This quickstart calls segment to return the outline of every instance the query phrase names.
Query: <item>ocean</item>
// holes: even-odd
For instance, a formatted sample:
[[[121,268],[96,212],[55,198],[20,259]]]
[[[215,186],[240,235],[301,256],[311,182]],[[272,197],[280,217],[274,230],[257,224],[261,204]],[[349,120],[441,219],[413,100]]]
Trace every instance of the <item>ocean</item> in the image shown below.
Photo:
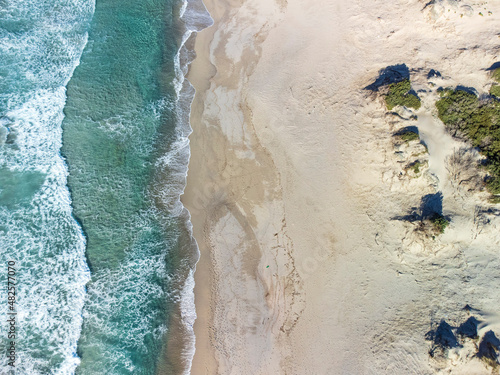
[[[192,233],[189,214],[179,200],[185,184],[189,154],[189,107],[195,91],[183,77],[194,55],[184,45],[192,33],[212,24],[202,2],[173,0],[0,0],[0,281],[4,286],[11,280],[15,298],[5,290],[1,295],[0,373],[39,374],[188,374],[194,348],[193,322],[195,318],[193,288],[193,269],[199,255]]]

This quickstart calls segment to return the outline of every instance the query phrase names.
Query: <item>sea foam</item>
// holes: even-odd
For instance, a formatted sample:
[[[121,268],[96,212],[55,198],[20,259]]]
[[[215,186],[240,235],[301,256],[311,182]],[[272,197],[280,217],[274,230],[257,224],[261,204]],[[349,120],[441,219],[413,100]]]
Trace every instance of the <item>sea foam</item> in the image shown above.
[[[192,226],[189,213],[179,200],[184,191],[188,170],[187,165],[190,157],[189,136],[192,132],[190,121],[190,107],[195,95],[195,89],[186,78],[189,65],[195,57],[194,52],[187,47],[186,43],[193,34],[213,25],[213,21],[202,0],[184,0],[180,15],[185,27],[180,48],[175,58],[176,74],[176,86],[178,99],[176,110],[178,129],[178,137],[173,152],[168,153],[160,162],[168,164],[177,174],[177,180],[182,184],[176,191],[176,197],[169,196],[170,205],[175,207],[178,215],[185,218],[187,231],[191,238],[191,242],[195,252],[195,260],[182,287],[180,295],[180,308],[182,322],[186,336],[186,344],[183,353],[183,359],[185,363],[185,375],[190,374],[195,348],[195,337],[193,326],[196,319],[196,314],[194,296],[194,289],[195,283],[194,279],[195,265],[199,258],[199,250],[192,233]]]
[[[16,352],[16,369],[18,373],[33,374],[72,374],[79,362],[76,347],[82,321],[81,314],[85,292],[85,285],[89,278],[89,271],[85,261],[85,240],[81,230],[72,215],[70,195],[66,186],[67,168],[60,154],[65,87],[79,61],[80,56],[87,40],[86,27],[93,12],[94,2],[85,0],[42,2],[41,1],[4,1],[0,10],[0,73],[2,77],[0,81],[1,125],[7,135],[0,147],[0,240],[1,278],[5,283],[7,261],[15,261],[17,323]],[[3,355],[0,365],[1,374],[10,369]],[[0,316],[6,316],[7,304],[0,304]],[[7,337],[1,336],[0,346],[5,349]]]

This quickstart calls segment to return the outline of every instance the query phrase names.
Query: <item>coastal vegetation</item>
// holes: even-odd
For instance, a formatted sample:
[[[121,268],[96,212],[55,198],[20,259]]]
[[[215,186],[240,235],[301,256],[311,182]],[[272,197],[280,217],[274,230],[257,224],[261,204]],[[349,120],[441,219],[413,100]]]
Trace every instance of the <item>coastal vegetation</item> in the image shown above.
[[[496,84],[493,84],[490,89],[490,95],[500,98],[500,85],[497,84],[500,83],[500,68],[496,68],[492,73],[492,77],[496,82]]]
[[[454,136],[463,137],[470,141],[474,147],[477,147],[486,158],[484,165],[489,173],[489,176],[486,181],[486,186],[491,193],[495,195],[500,194],[500,101],[494,98],[479,99],[475,94],[462,90],[456,89],[454,90],[448,89],[441,92],[441,99],[436,102],[439,117]]]
[[[495,98],[500,98],[500,85],[494,84],[496,85],[491,86],[490,91],[490,95],[497,97]]]
[[[444,217],[443,215],[436,213],[435,213],[433,217],[430,220],[433,226],[433,229],[437,232],[441,234],[444,233],[444,232],[446,228],[449,224],[449,220]]]
[[[388,110],[392,110],[395,106],[403,106],[409,108],[419,109],[421,105],[421,101],[415,94],[411,92],[411,84],[409,79],[405,79],[401,81],[390,85],[389,84],[389,89],[385,99]]]
[[[419,140],[420,138],[418,133],[412,130],[405,130],[400,133],[397,134],[401,139],[402,140],[406,142],[410,142],[415,140]]]
[[[500,83],[500,68],[496,68],[492,73],[492,77],[496,82]]]
[[[414,178],[419,177],[421,172],[422,172],[422,168],[425,168],[428,164],[427,160],[421,161],[417,159],[418,160],[413,161],[406,165],[404,169],[406,172],[411,171],[413,172],[413,175],[410,175]]]
[[[422,163],[418,160],[416,161],[410,165],[411,168],[415,174],[421,173],[420,172],[420,168],[422,165]]]

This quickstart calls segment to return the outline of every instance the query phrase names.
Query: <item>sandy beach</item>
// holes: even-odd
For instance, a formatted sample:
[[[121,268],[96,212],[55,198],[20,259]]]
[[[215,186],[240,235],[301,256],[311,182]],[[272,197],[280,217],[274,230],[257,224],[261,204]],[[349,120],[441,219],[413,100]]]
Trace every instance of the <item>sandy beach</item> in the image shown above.
[[[467,144],[451,137],[436,116],[437,87],[473,86],[480,94],[487,93],[492,82],[487,69],[500,59],[498,31],[500,4],[492,1],[480,3],[404,0],[394,2],[346,0],[204,0],[215,24],[197,34],[194,48],[197,55],[187,77],[196,89],[191,115],[191,156],[186,189],[182,201],[191,213],[194,234],[202,254],[195,273],[196,349],[191,374],[486,374],[499,372],[473,355],[478,343],[472,340],[440,356],[429,356],[431,344],[425,335],[444,319],[455,327],[472,314],[468,304],[481,322],[479,334],[492,330],[500,334],[499,290],[499,210],[485,200],[487,193],[464,188],[450,168],[450,155]],[[418,111],[388,111],[378,92],[366,90],[389,65],[406,69],[423,105]],[[440,197],[443,213],[453,219],[443,235],[425,236],[415,230],[413,223],[397,219],[422,206],[424,196]],[[393,133],[404,126],[417,126],[424,144],[395,145]],[[413,172],[406,167],[418,154],[421,170]],[[441,73],[430,78],[431,68]]]

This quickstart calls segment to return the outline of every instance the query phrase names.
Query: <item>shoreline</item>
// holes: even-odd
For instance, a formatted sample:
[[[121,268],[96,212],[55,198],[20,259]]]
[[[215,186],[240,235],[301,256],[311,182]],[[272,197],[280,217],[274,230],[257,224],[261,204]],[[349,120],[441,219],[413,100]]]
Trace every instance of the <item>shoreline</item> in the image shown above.
[[[193,141],[200,123],[196,121],[201,115],[203,101],[201,97],[207,88],[204,84],[215,74],[200,67],[205,62],[206,56],[200,49],[199,44],[207,46],[211,30],[215,27],[217,21],[207,5],[208,1],[204,0],[203,2],[214,23],[210,26],[195,35],[193,49],[197,57],[190,63],[186,78],[195,89],[195,94],[191,103],[189,118],[192,131],[190,135],[190,155],[186,185],[181,200],[189,212],[192,226],[192,232],[198,247],[199,258],[194,267],[194,283],[193,292],[196,318],[193,325],[195,341],[193,358],[191,360],[191,373],[203,373],[203,367],[207,365],[201,361],[208,362],[207,373],[215,373],[215,363],[210,360],[216,357],[209,344],[208,331],[199,326],[208,325],[212,317],[210,313],[211,304],[209,298],[212,282],[210,275],[210,261],[208,252],[202,239],[204,222],[203,210],[199,210],[195,205],[197,194],[190,189],[192,176],[197,171],[192,165],[193,157]],[[198,71],[198,75],[193,75],[193,70]],[[201,355],[202,361],[196,360]]]
[[[294,299],[293,278],[297,278],[296,271],[292,271],[290,280],[285,280],[289,272],[288,267],[293,261],[288,249],[277,262],[262,252],[260,241],[275,241],[273,226],[282,240],[287,241],[283,232],[283,203],[278,203],[265,214],[274,216],[266,233],[261,235],[258,220],[252,212],[258,202],[273,206],[275,198],[281,200],[281,190],[277,183],[279,179],[272,159],[252,128],[251,112],[247,106],[240,108],[239,100],[243,100],[237,92],[234,104],[222,103],[235,107],[245,122],[243,131],[244,142],[232,139],[212,116],[208,121],[206,104],[211,102],[212,88],[228,84],[232,90],[237,76],[228,77],[224,73],[233,69],[233,62],[225,58],[213,41],[228,42],[230,37],[226,35],[220,39],[221,23],[227,23],[233,13],[238,11],[237,5],[226,2],[217,5],[212,1],[205,1],[206,6],[214,20],[214,26],[199,33],[196,39],[195,49],[197,57],[191,66],[188,78],[197,91],[191,109],[191,122],[193,132],[190,138],[192,147],[187,186],[182,200],[191,213],[194,232],[201,254],[195,273],[195,304],[198,317],[194,326],[196,338],[196,350],[193,362],[192,373],[222,373],[235,370],[220,353],[230,350],[247,364],[254,366],[264,351],[270,350],[274,371],[279,371],[279,358],[285,350],[272,342],[286,338],[273,337],[280,328],[284,332],[292,326],[296,317],[292,311],[278,311],[270,303],[269,288],[276,288],[273,295],[282,310]],[[232,341],[239,341],[238,333],[232,332],[226,336],[225,324],[232,320],[239,321],[232,329],[254,330],[262,316],[269,322],[249,339],[268,342],[263,348],[253,345],[251,349],[257,349],[255,353],[242,347],[232,348]],[[231,311],[231,307],[223,307],[226,301],[240,298],[240,294],[220,285],[228,280],[235,280],[234,286],[243,290],[248,294],[243,311]],[[237,64],[237,68],[243,70],[242,81],[250,76],[253,64],[261,57],[257,47],[256,51],[245,54],[245,63]],[[231,235],[243,255],[232,265],[228,252],[234,251],[231,243],[221,245],[220,240]],[[275,268],[279,280],[274,281],[260,271],[260,262],[276,262]],[[214,68],[213,59],[216,55],[218,70]]]
[[[178,159],[170,173],[177,174],[181,191],[173,195],[168,201],[168,212],[174,215],[183,221],[182,229],[187,237],[183,246],[193,251],[186,256],[185,263],[186,268],[183,273],[185,277],[178,285],[179,290],[177,291],[179,300],[172,310],[170,320],[168,324],[169,336],[166,342],[166,349],[159,359],[157,373],[162,374],[178,373],[190,374],[195,347],[195,336],[192,328],[196,317],[194,302],[194,273],[199,255],[199,250],[195,239],[192,234],[191,214],[181,202],[181,197],[185,190],[188,166],[190,158],[189,135],[193,132],[190,123],[190,107],[195,95],[195,90],[187,78],[188,71],[195,57],[193,43],[196,33],[210,26],[213,22],[204,5],[202,0],[183,0],[179,10],[179,24],[184,30],[180,38],[180,44],[174,60],[176,77],[174,82],[174,86],[177,94],[176,110],[177,122],[177,138],[173,145],[173,150],[169,151],[165,156],[169,158]],[[187,157],[182,157],[187,151]]]

